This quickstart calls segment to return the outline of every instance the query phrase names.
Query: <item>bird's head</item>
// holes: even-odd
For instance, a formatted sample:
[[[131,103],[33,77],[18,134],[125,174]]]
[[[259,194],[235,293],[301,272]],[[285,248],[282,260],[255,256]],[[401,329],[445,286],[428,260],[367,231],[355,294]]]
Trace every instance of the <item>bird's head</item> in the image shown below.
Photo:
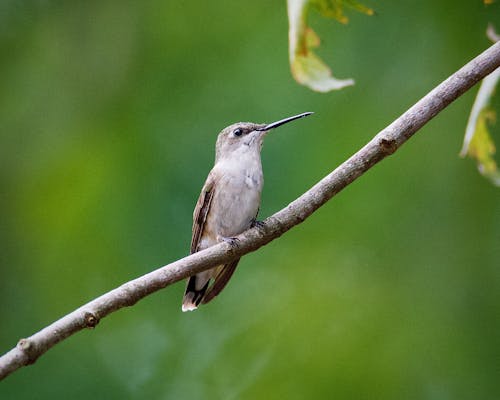
[[[306,116],[312,114],[312,112],[308,112],[283,119],[270,124],[259,124],[247,122],[241,122],[230,125],[221,131],[217,139],[216,148],[216,162],[225,157],[233,156],[250,151],[260,152],[265,135],[271,130],[292,121]]]

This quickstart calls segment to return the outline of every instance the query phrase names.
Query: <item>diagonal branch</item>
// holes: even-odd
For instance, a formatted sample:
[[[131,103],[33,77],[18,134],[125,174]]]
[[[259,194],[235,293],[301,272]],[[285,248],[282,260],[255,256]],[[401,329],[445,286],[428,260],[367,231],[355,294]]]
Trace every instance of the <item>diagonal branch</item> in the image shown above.
[[[471,61],[439,85],[377,135],[360,150],[310,189],[283,209],[265,220],[261,226],[257,226],[239,235],[235,245],[224,242],[176,261],[129,282],[89,302],[26,339],[21,339],[15,347],[0,358],[0,380],[21,367],[33,363],[44,353],[59,342],[81,330],[95,327],[102,318],[119,309],[133,304],[152,293],[194,274],[240,257],[263,246],[302,222],[336,194],[377,163],[394,152],[426,123],[479,81],[500,66],[500,41]]]

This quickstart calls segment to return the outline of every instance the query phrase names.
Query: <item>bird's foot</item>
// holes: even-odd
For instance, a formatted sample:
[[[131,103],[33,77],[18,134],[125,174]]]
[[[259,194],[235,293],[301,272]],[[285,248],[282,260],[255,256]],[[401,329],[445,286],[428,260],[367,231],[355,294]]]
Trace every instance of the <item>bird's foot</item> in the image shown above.
[[[251,224],[251,228],[252,228],[256,227],[260,229],[260,228],[264,228],[266,224],[264,223],[266,222],[254,219]]]
[[[240,240],[238,238],[234,237],[219,237],[220,241],[222,241],[227,243],[233,248],[238,246]]]

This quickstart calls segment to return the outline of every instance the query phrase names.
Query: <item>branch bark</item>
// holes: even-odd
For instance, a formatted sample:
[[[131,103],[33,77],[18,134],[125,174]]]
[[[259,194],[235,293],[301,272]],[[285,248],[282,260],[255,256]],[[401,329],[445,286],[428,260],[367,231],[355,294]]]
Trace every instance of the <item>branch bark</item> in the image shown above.
[[[4,378],[19,368],[33,363],[44,353],[59,342],[85,328],[93,328],[107,315],[124,307],[131,306],[141,299],[165,287],[199,272],[240,257],[261,247],[280,236],[293,227],[301,223],[331,198],[381,160],[393,153],[425,124],[457,98],[482,79],[500,66],[500,43],[499,41],[456,72],[430,92],[391,124],[376,135],[370,142],[310,189],[286,207],[264,221],[262,225],[252,228],[238,236],[238,241],[234,244],[223,242],[207,249],[183,258],[124,284],[84,305],[31,336],[20,340],[16,346],[0,358],[0,380]]]

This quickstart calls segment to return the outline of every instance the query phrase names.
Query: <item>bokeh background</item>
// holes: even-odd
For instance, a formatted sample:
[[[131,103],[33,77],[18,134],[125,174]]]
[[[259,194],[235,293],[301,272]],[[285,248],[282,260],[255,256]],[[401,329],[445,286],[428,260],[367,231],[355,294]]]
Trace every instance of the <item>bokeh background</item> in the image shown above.
[[[237,121],[268,122],[304,111],[315,111],[315,115],[282,128],[268,137],[262,154],[266,181],[260,217],[272,215],[314,184],[443,79],[490,45],[484,34],[488,21],[500,28],[500,3],[487,7],[480,1],[365,1],[378,12],[374,18],[350,12],[347,27],[311,12],[311,23],[323,41],[319,54],[331,65],[337,78],[355,78],[355,87],[320,95],[294,83],[288,70],[286,2],[80,1],[1,1],[0,12],[0,352],[8,351],[18,341],[100,294],[187,254],[191,232],[191,215],[201,187],[213,161],[216,135],[223,127]],[[184,314],[179,310],[185,284],[179,283],[101,321],[95,330],[81,332],[53,348],[32,366],[19,370],[0,384],[1,399],[95,398],[118,399],[292,399],[315,398],[358,399],[494,399],[500,396],[500,192],[478,174],[472,161],[457,157],[476,87],[440,114],[398,152],[367,173],[304,223],[259,251],[245,257],[229,286],[217,300],[196,312]]]

